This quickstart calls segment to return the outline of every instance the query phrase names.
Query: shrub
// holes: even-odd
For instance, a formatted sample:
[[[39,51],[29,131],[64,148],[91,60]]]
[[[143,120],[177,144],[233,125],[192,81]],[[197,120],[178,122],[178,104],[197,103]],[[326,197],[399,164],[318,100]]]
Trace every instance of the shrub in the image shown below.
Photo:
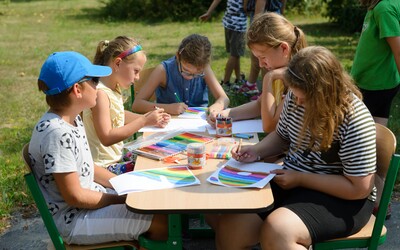
[[[344,30],[351,32],[360,32],[361,30],[365,14],[366,14],[366,8],[361,6],[358,0],[324,0],[327,5],[327,9],[326,16],[332,21],[336,23]]]
[[[126,0],[122,1],[118,0],[100,0],[106,5],[103,9],[103,15],[109,18],[139,21],[148,21],[152,22],[169,21],[190,21],[195,20],[202,14],[206,12],[212,1],[213,0],[172,0],[168,1],[162,0]],[[220,3],[215,12],[220,12],[225,9],[225,5]]]

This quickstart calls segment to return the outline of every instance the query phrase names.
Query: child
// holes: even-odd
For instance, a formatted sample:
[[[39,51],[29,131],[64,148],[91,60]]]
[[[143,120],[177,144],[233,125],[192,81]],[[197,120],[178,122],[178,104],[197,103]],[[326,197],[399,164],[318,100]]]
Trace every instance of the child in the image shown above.
[[[283,15],[285,7],[286,1],[287,0],[248,0],[247,5],[248,8],[247,11],[250,15],[250,22],[251,24],[255,16],[261,14],[267,11],[270,12],[274,12]],[[251,52],[251,62],[249,74],[247,81],[238,89],[238,92],[241,93],[251,94],[252,90],[257,88],[257,79],[261,69],[258,62],[258,59]],[[258,100],[260,93],[259,95],[255,95],[251,97],[251,100]],[[264,77],[265,73],[265,69],[263,69],[260,76]]]
[[[270,73],[272,79],[284,79],[289,88],[277,128],[256,145],[244,146],[236,154],[236,147],[232,151],[232,157],[243,162],[251,162],[283,152],[288,151],[283,163],[284,169],[272,171],[275,175],[271,184],[274,197],[274,207],[265,213],[255,214],[222,215],[219,222],[216,238],[220,249],[248,249],[259,241],[262,249],[308,249],[314,243],[347,236],[357,232],[368,222],[374,205],[375,195],[372,191],[376,162],[375,124],[370,113],[362,101],[360,92],[335,56],[328,50],[322,47],[315,46],[302,49],[293,57],[285,70],[276,70]]]
[[[112,74],[105,77],[101,77],[98,87],[97,102],[95,106],[90,109],[85,109],[83,113],[83,119],[92,155],[95,163],[117,174],[133,170],[134,160],[126,156],[122,160],[127,162],[116,163],[122,159],[123,141],[131,136],[141,128],[148,125],[155,125],[163,127],[168,123],[170,116],[161,109],[155,110],[154,106],[144,115],[137,114],[124,110],[121,88],[125,89],[129,88],[131,84],[139,79],[139,73],[142,70],[147,59],[140,44],[134,39],[124,36],[120,36],[111,41],[101,41],[98,45],[93,64],[112,67]]]
[[[387,126],[389,116],[391,108],[392,101],[398,92],[400,87],[400,1],[390,0],[360,0],[360,3],[368,7],[368,11],[365,17],[361,36],[357,48],[351,73],[360,89],[363,94],[364,101],[377,123]]]
[[[233,70],[235,73],[236,78],[235,83],[239,83],[242,79],[240,68],[240,57],[244,56],[245,44],[245,34],[247,27],[247,18],[246,14],[244,10],[244,4],[243,0],[228,0],[226,5],[226,10],[222,21],[223,23],[225,35],[225,44],[226,50],[230,55],[227,62],[226,62],[224,78],[221,84],[227,84],[230,88],[230,80]],[[217,6],[222,0],[214,0],[205,14],[202,15],[198,18],[202,21],[207,21],[211,16],[211,14]],[[258,92],[257,88],[253,90]]]
[[[266,12],[255,17],[247,33],[247,44],[253,54],[259,61],[260,66],[264,68],[268,71],[279,68],[286,67],[291,57],[297,53],[301,49],[307,46],[306,38],[301,29],[295,26],[284,17],[276,13]],[[247,103],[240,106],[225,110],[219,113],[215,112],[210,114],[208,121],[214,127],[216,115],[220,114],[225,117],[232,117],[233,120],[239,120],[250,119],[261,116],[263,124],[264,131],[268,133],[274,130],[278,121],[283,105],[282,101],[286,91],[282,81],[279,79],[270,83],[270,76],[267,72],[263,80],[263,92],[260,98],[256,101]]]
[[[229,105],[229,99],[218,82],[210,66],[211,50],[211,44],[207,37],[196,34],[193,34],[183,39],[175,56],[163,62],[154,69],[149,78],[145,86],[141,89],[136,97],[132,106],[132,110],[136,112],[143,113],[148,112],[154,109],[154,103],[149,101],[150,97],[156,92],[157,106],[164,109],[168,113],[172,115],[178,115],[182,113],[189,107],[193,107],[208,106],[209,102],[208,97],[208,90],[209,88],[216,101],[208,108],[218,113]]]
[[[124,240],[129,241],[137,240],[140,234],[147,233],[150,238],[161,241],[167,237],[167,218],[163,215],[152,215],[136,214],[126,209],[125,196],[118,196],[112,189],[109,179],[116,175],[94,164],[89,149],[85,131],[80,114],[84,109],[93,107],[96,103],[98,78],[107,76],[111,74],[111,67],[93,65],[87,58],[76,52],[55,52],[48,57],[42,67],[38,82],[38,88],[46,94],[46,101],[50,108],[42,117],[35,127],[29,146],[29,154],[31,158],[33,172],[39,184],[59,232],[66,243],[87,245],[91,244]]]

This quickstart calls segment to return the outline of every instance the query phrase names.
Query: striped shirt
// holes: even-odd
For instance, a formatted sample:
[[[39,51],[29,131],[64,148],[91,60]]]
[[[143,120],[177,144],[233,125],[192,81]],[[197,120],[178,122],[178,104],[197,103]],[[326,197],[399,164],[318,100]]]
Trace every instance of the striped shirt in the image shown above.
[[[376,137],[375,124],[371,115],[362,101],[355,96],[351,104],[352,108],[345,116],[343,123],[340,125],[329,150],[323,152],[319,151],[313,152],[308,148],[310,135],[309,131],[306,132],[306,136],[301,143],[298,139],[302,129],[301,125],[304,117],[304,107],[296,105],[293,93],[290,90],[285,100],[283,111],[282,111],[277,128],[277,133],[284,139],[290,142],[288,153],[284,160],[284,168],[305,172],[324,174],[331,174],[355,176],[365,176],[376,171]]]
[[[239,32],[246,32],[247,24],[247,17],[244,11],[243,4],[243,0],[228,0],[226,10],[224,16],[222,20],[223,26],[228,29],[231,30]]]

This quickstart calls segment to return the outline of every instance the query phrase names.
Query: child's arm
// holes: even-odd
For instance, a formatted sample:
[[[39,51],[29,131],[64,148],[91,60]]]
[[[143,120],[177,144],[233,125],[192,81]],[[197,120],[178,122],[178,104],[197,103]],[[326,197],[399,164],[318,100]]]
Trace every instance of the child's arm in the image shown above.
[[[223,110],[228,107],[229,103],[230,102],[228,97],[219,83],[215,75],[210,66],[211,65],[207,65],[205,69],[205,74],[204,79],[215,100],[214,104],[212,104],[209,108],[210,113],[217,113]]]
[[[137,116],[133,115],[128,117],[128,124],[126,121],[122,127],[113,128],[112,123],[110,119],[110,102],[106,93],[102,90],[98,90],[97,95],[97,101],[96,106],[92,108],[93,122],[96,133],[101,143],[105,146],[110,146],[114,144],[122,141],[128,138],[136,132],[141,128],[147,125],[156,125],[159,118],[163,117],[163,110],[155,110],[153,105],[153,113],[146,116],[144,115]],[[136,118],[133,120],[133,116]]]
[[[214,0],[211,4],[209,8],[206,13],[205,13],[198,18],[202,21],[207,21],[211,16],[211,14],[221,1],[222,0]]]
[[[264,13],[264,12],[266,8],[267,0],[256,0],[255,6],[254,15],[255,16],[259,14]]]
[[[387,37],[386,40],[389,45],[391,48],[398,70],[399,74],[400,72],[400,36],[396,36],[398,37]]]
[[[261,104],[260,102],[261,108],[261,114],[263,126],[263,130],[267,133],[274,131],[279,120],[280,113],[283,107],[283,100],[277,107],[275,97],[273,94],[272,82],[277,79],[283,79],[283,73],[285,69],[281,68],[269,72],[264,76],[263,83],[263,90],[261,98]]]
[[[130,123],[135,123],[138,119],[140,120],[144,115],[145,119],[145,126],[150,126],[165,127],[168,123],[171,117],[170,115],[164,112],[164,110],[155,106],[153,111],[151,111],[143,115],[134,113],[129,111],[125,110],[125,125],[129,124]],[[138,130],[141,128],[140,126]]]
[[[168,104],[155,103],[148,101],[158,87],[166,87],[166,72],[163,65],[159,64],[153,71],[149,77],[148,81],[145,84],[141,89],[135,98],[134,102],[132,105],[132,111],[143,114],[153,110],[155,105],[160,108],[164,109],[164,111],[170,114],[175,115],[183,113],[186,108],[187,110],[187,104],[180,102]]]
[[[96,191],[84,188],[80,185],[79,178],[77,172],[69,172],[67,173],[53,173],[53,174],[57,187],[66,203],[74,207],[88,209],[96,209],[104,207],[113,204],[123,204],[125,201],[125,196],[120,196],[113,194],[109,194]],[[95,179],[96,177],[96,172],[97,168],[95,171]]]

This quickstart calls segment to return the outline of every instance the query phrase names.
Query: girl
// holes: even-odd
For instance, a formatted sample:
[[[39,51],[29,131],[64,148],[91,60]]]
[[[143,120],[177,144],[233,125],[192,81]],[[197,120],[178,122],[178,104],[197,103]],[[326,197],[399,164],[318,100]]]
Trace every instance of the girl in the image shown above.
[[[112,68],[112,75],[105,77],[101,77],[98,87],[97,102],[93,108],[84,110],[83,114],[85,127],[87,134],[92,155],[95,163],[100,166],[107,168],[111,171],[117,173],[125,172],[133,169],[134,162],[128,158],[126,163],[116,164],[122,158],[123,141],[131,136],[141,128],[148,125],[155,125],[163,127],[168,123],[170,116],[161,109],[154,110],[154,108],[144,115],[140,115],[124,110],[122,93],[120,89],[127,89],[135,81],[139,80],[139,73],[143,68],[147,59],[140,44],[132,38],[124,36],[120,36],[109,42],[107,41],[101,41],[98,45],[94,60],[94,64],[108,66]]]
[[[247,103],[237,107],[225,110],[221,112],[211,112],[208,121],[213,127],[215,123],[215,117],[219,114],[225,117],[232,117],[233,120],[239,120],[250,119],[261,116],[263,124],[263,130],[268,133],[274,130],[278,121],[283,105],[282,100],[286,92],[286,88],[281,80],[277,80],[270,83],[270,76],[269,71],[286,66],[293,55],[294,55],[301,49],[307,46],[306,38],[302,30],[292,24],[284,17],[278,14],[270,12],[266,12],[255,17],[247,33],[247,44],[253,54],[259,61],[260,67],[264,68],[268,71],[263,80],[263,92],[260,98],[256,101]]]
[[[189,107],[193,107],[208,106],[209,102],[208,97],[208,88],[210,90],[215,99],[215,103],[208,108],[217,112],[221,111],[229,105],[229,99],[218,82],[210,66],[211,50],[211,44],[207,37],[196,34],[193,34],[183,39],[175,56],[163,62],[154,69],[147,82],[144,88],[141,89],[136,97],[132,106],[132,110],[136,112],[143,113],[148,112],[154,108],[154,103],[149,100],[155,91],[157,100],[157,106],[164,109],[168,113],[172,115],[177,115],[182,113]]]
[[[260,241],[262,249],[308,249],[311,244],[335,238],[345,237],[358,231],[368,222],[374,205],[375,195],[372,191],[376,166],[375,124],[370,113],[362,101],[360,92],[335,56],[328,50],[322,47],[309,47],[300,51],[294,56],[286,69],[279,69],[271,72],[271,81],[275,79],[283,79],[289,88],[277,128],[256,145],[244,146],[236,154],[236,148],[232,149],[233,158],[243,162],[252,162],[276,154],[287,151],[284,161],[284,169],[272,171],[276,175],[271,183],[274,199],[273,209],[261,214],[222,215],[217,228],[217,243],[220,249],[246,249]]]

